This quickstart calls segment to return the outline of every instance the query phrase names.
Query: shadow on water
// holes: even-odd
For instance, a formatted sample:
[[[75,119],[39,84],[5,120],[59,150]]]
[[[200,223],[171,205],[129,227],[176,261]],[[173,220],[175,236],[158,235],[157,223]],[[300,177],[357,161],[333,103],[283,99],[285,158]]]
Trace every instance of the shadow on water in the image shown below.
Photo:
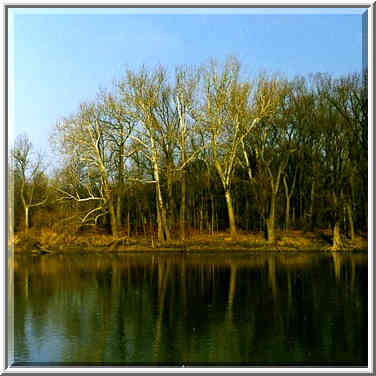
[[[342,254],[334,253],[291,254],[263,253],[241,254],[144,254],[72,256],[16,256],[14,266],[14,282],[15,300],[14,307],[15,359],[17,364],[112,364],[127,365],[132,364],[253,365],[367,365],[367,253]]]

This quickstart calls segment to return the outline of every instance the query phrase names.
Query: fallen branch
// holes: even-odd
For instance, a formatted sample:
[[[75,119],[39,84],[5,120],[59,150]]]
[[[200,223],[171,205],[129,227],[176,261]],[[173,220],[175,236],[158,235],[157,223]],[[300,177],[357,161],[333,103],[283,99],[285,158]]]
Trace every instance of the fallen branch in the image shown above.
[[[110,251],[112,251],[119,246],[119,245],[121,242],[124,246],[124,240],[126,245],[130,244],[129,243],[129,237],[127,236],[125,236],[120,238],[112,240],[108,245],[109,248],[110,246]]]

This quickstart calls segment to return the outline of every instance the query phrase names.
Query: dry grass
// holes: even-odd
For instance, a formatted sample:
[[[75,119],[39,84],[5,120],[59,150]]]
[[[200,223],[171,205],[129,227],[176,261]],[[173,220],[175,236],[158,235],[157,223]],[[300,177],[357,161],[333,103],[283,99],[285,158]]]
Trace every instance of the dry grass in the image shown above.
[[[289,247],[299,249],[303,248],[304,249],[311,248],[318,245],[318,244],[322,243],[316,234],[312,233],[304,233],[301,231],[293,230],[287,232],[283,232],[279,234],[278,246],[285,247]]]
[[[238,233],[234,240],[230,237],[228,232],[221,232],[213,234],[192,234],[186,241],[174,240],[159,243],[154,239],[142,237],[134,238],[128,238],[125,233],[120,233],[120,238],[116,243],[110,234],[97,231],[75,232],[59,232],[49,229],[44,229],[40,231],[30,231],[26,234],[18,233],[14,235],[13,240],[15,251],[51,250],[60,252],[91,251],[150,251],[223,251],[239,250],[243,251],[252,250],[278,251],[325,250],[330,250],[330,235],[324,231],[315,233],[295,230],[276,232],[276,243],[272,244],[266,242],[263,233]],[[367,249],[367,237],[357,236],[353,242],[344,239],[344,246],[345,250],[354,249]]]

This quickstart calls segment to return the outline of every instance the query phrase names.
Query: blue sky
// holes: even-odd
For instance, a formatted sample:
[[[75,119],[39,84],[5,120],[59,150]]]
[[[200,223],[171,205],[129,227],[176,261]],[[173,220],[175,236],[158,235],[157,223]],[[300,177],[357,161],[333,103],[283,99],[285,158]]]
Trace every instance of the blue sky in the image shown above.
[[[73,10],[65,9],[11,9],[9,15],[9,67],[10,141],[20,133],[27,132],[36,148],[49,153],[48,139],[58,119],[75,111],[82,101],[93,99],[100,87],[110,87],[113,79],[119,77],[127,67],[136,68],[143,64],[151,66],[161,63],[171,68],[180,64],[201,64],[213,58],[223,61],[226,55],[236,55],[249,73],[256,74],[261,71],[285,73],[290,76],[315,72],[328,72],[337,75],[362,70],[362,9],[279,9],[236,9],[198,9],[194,10],[132,9]]]

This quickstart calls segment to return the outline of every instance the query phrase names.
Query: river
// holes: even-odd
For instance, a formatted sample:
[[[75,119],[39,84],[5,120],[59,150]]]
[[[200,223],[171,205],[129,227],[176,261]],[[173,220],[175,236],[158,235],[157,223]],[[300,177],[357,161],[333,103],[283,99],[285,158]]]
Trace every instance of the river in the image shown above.
[[[230,251],[226,253],[187,254],[171,253],[95,254],[23,256],[17,255],[14,259],[14,340],[14,365],[126,365],[152,366],[161,365],[240,366],[367,366],[368,302],[367,253],[328,253],[312,252],[276,253],[272,252],[236,253]]]

